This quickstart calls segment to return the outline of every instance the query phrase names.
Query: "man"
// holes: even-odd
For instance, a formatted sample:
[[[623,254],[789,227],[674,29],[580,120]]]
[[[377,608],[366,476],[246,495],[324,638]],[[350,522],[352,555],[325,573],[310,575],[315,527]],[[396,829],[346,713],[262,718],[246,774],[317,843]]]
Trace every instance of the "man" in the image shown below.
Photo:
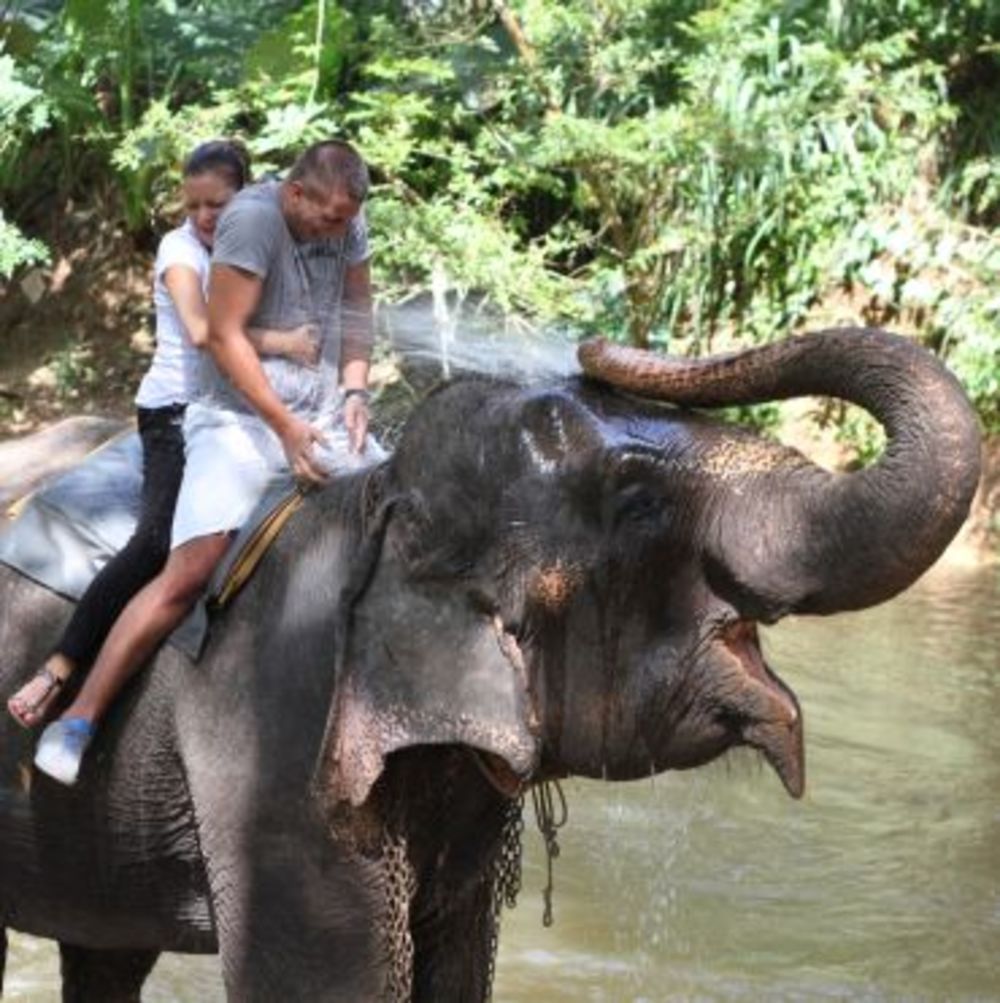
[[[225,552],[233,531],[240,527],[274,480],[292,474],[302,483],[322,483],[333,468],[360,464],[368,427],[367,382],[372,341],[371,293],[367,233],[361,208],[368,189],[368,172],[358,153],[346,142],[328,141],[311,146],[297,161],[285,181],[257,184],[240,192],[223,212],[215,237],[208,300],[208,348],[215,366],[207,366],[205,392],[185,416],[186,466],[174,521],[171,553],[164,570],[129,602],[105,642],[81,690],[61,718],[47,727],[39,743],[35,765],[63,783],[74,784],[83,755],[98,723],[119,691],[195,604]],[[307,322],[315,326],[318,352],[312,366],[277,357],[259,358],[247,337],[249,327],[292,329]]]

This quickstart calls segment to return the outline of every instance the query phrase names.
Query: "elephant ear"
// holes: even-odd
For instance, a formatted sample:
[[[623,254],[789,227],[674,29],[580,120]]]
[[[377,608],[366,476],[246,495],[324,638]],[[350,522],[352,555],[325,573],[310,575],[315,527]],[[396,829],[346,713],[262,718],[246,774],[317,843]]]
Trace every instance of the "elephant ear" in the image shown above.
[[[514,638],[504,632],[500,621],[459,580],[423,576],[407,555],[413,516],[412,506],[398,504],[388,507],[378,544],[370,543],[363,584],[349,591],[342,613],[337,692],[331,709],[318,765],[317,784],[326,803],[361,806],[381,774],[389,754],[410,747],[432,744],[464,745],[498,757],[517,778],[528,779],[537,765],[540,747],[524,667]]]

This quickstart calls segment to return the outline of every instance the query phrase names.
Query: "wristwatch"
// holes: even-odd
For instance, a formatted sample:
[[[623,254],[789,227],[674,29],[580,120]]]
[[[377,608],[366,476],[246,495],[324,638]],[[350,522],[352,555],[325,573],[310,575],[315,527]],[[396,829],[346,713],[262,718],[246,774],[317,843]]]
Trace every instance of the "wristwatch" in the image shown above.
[[[351,397],[354,396],[360,397],[364,404],[368,404],[371,396],[369,390],[362,388],[348,388],[343,391],[343,395],[345,402]]]

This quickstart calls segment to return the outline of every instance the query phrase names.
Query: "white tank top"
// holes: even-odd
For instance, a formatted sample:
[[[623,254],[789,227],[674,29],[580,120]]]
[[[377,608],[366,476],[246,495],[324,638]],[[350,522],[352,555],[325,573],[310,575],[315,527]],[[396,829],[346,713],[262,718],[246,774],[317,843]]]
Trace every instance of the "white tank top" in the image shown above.
[[[196,398],[200,387],[202,354],[192,343],[163,280],[166,270],[176,264],[192,268],[199,277],[203,292],[206,296],[211,255],[198,239],[189,220],[167,234],[160,241],[154,265],[155,351],[150,367],[140,384],[135,400],[138,407],[155,408],[177,403],[186,404]]]

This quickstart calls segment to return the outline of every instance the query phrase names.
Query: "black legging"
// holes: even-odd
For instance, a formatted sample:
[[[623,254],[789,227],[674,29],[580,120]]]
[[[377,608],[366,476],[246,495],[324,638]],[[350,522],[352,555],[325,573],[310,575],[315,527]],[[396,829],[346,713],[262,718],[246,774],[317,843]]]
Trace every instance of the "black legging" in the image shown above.
[[[103,567],[80,600],[69,624],[55,650],[71,659],[78,668],[90,665],[118,617],[131,598],[162,569],[169,554],[173,517],[184,468],[183,405],[171,405],[154,409],[138,408],[138,427],[143,449],[143,476],[140,513],[134,533],[122,550]]]

